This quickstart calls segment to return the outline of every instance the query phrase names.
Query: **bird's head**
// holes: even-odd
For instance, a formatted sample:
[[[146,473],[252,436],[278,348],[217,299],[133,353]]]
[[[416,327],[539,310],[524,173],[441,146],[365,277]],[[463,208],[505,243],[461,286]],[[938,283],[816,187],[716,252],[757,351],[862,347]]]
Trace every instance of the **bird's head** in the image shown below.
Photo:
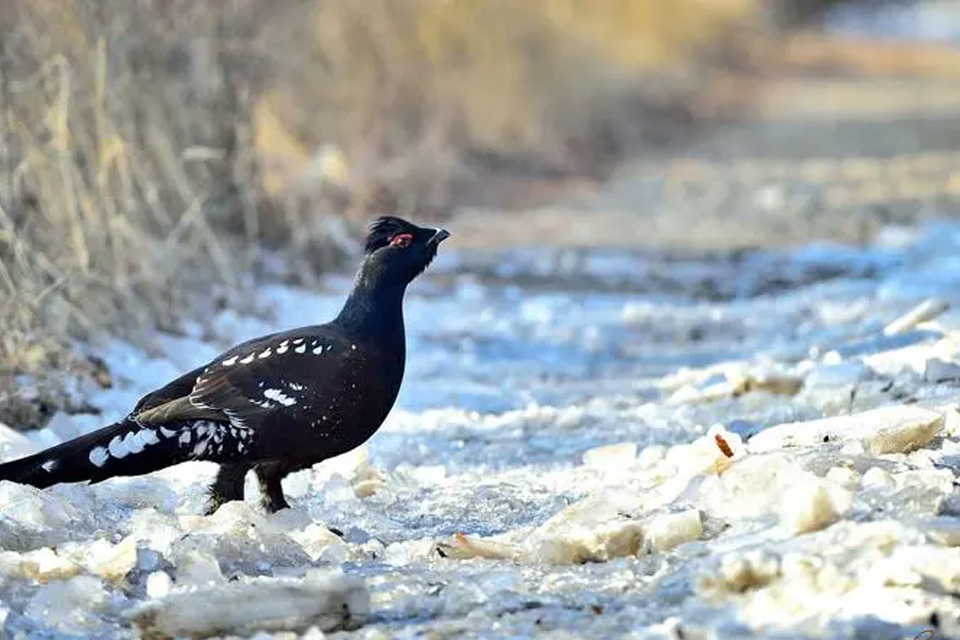
[[[439,244],[450,235],[446,230],[418,226],[397,217],[383,215],[372,222],[366,242],[364,263],[361,269],[361,275],[364,279],[373,278],[381,284],[405,286],[426,269],[436,255]]]

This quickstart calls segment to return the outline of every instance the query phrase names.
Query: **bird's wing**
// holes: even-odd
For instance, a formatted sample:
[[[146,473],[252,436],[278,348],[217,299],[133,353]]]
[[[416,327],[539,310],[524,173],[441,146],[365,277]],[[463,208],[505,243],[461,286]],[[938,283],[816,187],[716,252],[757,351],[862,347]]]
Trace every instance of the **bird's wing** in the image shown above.
[[[308,383],[326,378],[331,368],[319,366],[315,358],[333,349],[339,341],[334,337],[313,332],[299,332],[271,336],[236,347],[221,356],[201,370],[188,390],[179,396],[138,413],[135,417],[141,424],[154,424],[178,420],[197,419],[228,421],[235,427],[256,429],[266,417],[278,412],[295,416],[306,408],[301,401],[314,394]]]
[[[136,415],[165,404],[188,395],[194,387],[198,378],[206,370],[207,364],[185,374],[164,386],[145,395],[139,400],[131,412],[131,415]]]
[[[282,334],[272,334],[248,340],[235,346],[210,363],[201,366],[181,376],[164,386],[141,397],[131,412],[131,416],[136,416],[150,409],[157,408],[172,401],[184,398],[190,394],[200,377],[215,363],[248,349],[254,349],[259,344],[268,342]]]

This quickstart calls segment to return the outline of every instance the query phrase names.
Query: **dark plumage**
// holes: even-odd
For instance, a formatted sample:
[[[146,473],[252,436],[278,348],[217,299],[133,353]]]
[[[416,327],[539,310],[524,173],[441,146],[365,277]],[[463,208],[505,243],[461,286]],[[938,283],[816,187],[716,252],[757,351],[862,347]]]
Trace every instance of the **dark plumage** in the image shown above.
[[[338,317],[326,324],[304,327],[247,341],[140,399],[130,414],[119,422],[31,456],[0,465],[0,478],[43,488],[63,482],[100,481],[112,477],[144,474],[189,460],[204,460],[220,463],[219,474],[210,489],[209,514],[226,501],[243,499],[244,477],[251,468],[256,472],[265,508],[272,512],[287,506],[280,482],[285,475],[355,448],[372,436],[390,412],[400,388],[405,366],[405,339],[402,302],[406,286],[430,264],[447,231],[419,227],[396,217],[380,217],[371,226],[364,257],[352,291]]]

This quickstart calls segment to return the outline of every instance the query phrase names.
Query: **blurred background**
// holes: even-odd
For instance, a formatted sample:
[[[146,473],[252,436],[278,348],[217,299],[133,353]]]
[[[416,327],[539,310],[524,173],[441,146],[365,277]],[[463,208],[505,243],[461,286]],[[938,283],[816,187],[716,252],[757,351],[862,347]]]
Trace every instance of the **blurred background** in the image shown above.
[[[863,243],[882,227],[960,211],[960,3],[955,0],[595,0],[321,0],[198,2],[182,0],[3,0],[0,4],[0,398],[17,425],[41,421],[57,400],[33,401],[17,414],[18,380],[68,371],[109,378],[95,357],[78,355],[77,342],[106,334],[142,338],[247,301],[257,283],[272,279],[300,283],[346,263],[368,218],[385,211],[453,227],[460,249],[510,244],[638,246],[685,252],[724,252],[826,239]]]

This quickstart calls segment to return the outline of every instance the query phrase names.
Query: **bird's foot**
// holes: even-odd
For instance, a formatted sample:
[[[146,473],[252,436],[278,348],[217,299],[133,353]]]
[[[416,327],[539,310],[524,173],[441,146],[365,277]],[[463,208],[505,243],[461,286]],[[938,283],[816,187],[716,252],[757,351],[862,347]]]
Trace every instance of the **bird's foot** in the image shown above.
[[[275,513],[281,510],[290,508],[290,506],[282,495],[280,496],[263,496],[261,502],[264,509],[269,513]]]
[[[343,531],[337,528],[328,526],[328,530],[335,535],[340,538],[344,538],[344,534]]]
[[[234,500],[235,499],[210,490],[203,514],[205,516],[211,516],[223,505]]]
[[[214,481],[208,489],[208,500],[204,515],[208,516],[213,514],[225,503],[238,500],[243,500],[244,494],[244,480],[249,467],[244,465],[232,464],[222,464]]]

